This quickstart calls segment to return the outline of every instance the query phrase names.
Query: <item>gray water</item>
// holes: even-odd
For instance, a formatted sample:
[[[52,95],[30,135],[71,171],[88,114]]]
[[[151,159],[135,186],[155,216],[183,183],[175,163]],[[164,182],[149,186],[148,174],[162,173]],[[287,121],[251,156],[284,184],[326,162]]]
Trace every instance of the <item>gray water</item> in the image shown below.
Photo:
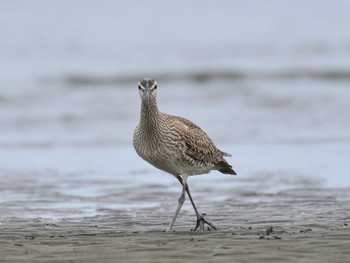
[[[200,125],[221,149],[234,155],[229,161],[238,173],[238,177],[230,177],[216,173],[190,178],[193,191],[206,200],[205,190],[212,191],[211,199],[225,199],[229,195],[257,202],[272,193],[293,188],[329,188],[350,186],[350,103],[350,2],[340,1],[182,1],[171,3],[161,1],[2,1],[0,11],[0,192],[1,217],[21,216],[54,218],[87,216],[113,209],[129,209],[158,206],[162,200],[146,199],[160,189],[169,192],[169,196],[177,196],[180,190],[176,180],[142,161],[133,150],[131,141],[134,128],[138,121],[140,103],[137,90],[137,81],[146,76],[158,79],[159,108],[164,112],[185,117]],[[143,200],[132,197],[132,191],[141,191]]]

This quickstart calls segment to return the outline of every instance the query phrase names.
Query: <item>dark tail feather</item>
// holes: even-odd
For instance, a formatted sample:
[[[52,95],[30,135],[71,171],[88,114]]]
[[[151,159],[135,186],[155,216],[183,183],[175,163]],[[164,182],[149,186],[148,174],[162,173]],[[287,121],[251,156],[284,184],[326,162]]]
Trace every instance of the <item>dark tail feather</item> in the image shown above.
[[[217,167],[217,171],[218,169],[221,173],[225,174],[229,174],[236,175],[238,174],[232,169],[232,166],[225,161],[221,161],[216,165]]]

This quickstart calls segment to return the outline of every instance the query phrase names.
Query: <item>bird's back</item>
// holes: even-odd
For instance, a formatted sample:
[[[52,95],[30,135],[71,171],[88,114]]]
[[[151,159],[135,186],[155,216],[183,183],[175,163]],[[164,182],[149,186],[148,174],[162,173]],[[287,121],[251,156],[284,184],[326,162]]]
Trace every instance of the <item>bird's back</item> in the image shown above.
[[[213,142],[205,132],[198,126],[189,120],[181,117],[169,115],[163,113],[164,117],[171,126],[176,130],[179,137],[179,142],[182,147],[181,151],[181,155],[183,162],[193,167],[201,167],[206,172],[207,169],[211,170],[215,169],[220,171],[224,173],[228,173],[235,174],[231,167],[224,158],[226,156],[230,156],[230,154],[224,152],[218,149]]]

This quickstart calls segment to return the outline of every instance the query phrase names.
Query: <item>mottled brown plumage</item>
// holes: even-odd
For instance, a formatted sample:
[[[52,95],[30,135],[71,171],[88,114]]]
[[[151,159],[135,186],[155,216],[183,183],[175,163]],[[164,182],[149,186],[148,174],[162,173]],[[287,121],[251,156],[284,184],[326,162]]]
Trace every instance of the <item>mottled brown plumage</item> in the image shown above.
[[[139,124],[136,128],[134,133],[133,144],[135,149],[139,156],[154,166],[175,176],[183,186],[183,191],[179,201],[178,207],[172,221],[167,230],[171,230],[180,209],[185,198],[184,193],[186,190],[197,215],[197,221],[196,230],[199,226],[204,231],[204,222],[215,229],[213,225],[204,219],[203,215],[199,214],[194,204],[188,188],[187,177],[210,172],[212,170],[217,170],[223,173],[230,174],[236,174],[231,165],[223,158],[230,155],[218,149],[204,131],[192,122],[184,118],[170,115],[159,112],[156,99],[157,89],[157,82],[151,79],[147,78],[139,82],[139,91],[142,102],[141,105],[141,115]]]

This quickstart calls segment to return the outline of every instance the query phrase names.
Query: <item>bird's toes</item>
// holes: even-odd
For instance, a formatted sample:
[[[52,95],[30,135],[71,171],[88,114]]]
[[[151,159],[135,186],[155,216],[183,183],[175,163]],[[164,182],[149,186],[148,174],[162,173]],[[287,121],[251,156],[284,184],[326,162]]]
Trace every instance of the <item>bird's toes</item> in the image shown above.
[[[206,224],[208,225],[207,230],[209,231],[213,230],[217,230],[217,228],[209,221],[204,218],[204,216],[207,214],[201,214],[200,217],[197,218],[197,222],[195,228],[192,230],[195,231],[199,228],[200,231],[205,231],[205,229],[204,225]]]

